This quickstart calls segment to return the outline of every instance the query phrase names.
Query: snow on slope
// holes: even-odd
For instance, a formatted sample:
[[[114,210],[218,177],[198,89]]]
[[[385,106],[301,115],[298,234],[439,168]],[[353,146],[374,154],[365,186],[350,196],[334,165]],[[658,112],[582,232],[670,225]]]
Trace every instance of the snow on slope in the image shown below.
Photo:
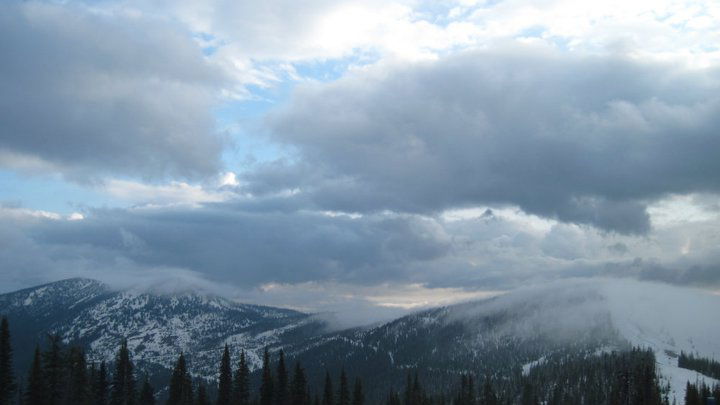
[[[230,346],[234,362],[241,349],[248,351],[251,369],[260,366],[259,353],[267,346],[279,345],[284,336],[300,328],[315,330],[314,320],[305,314],[285,309],[242,304],[216,296],[199,292],[169,293],[139,290],[114,291],[98,281],[83,279],[69,279],[37,287],[0,295],[0,313],[6,313],[20,324],[25,322],[23,341],[43,343],[46,333],[58,333],[65,343],[77,343],[86,347],[90,361],[112,361],[121,340],[126,339],[134,360],[144,367],[171,368],[180,352],[193,353],[189,358],[191,371],[195,376],[212,377],[217,373],[217,365],[225,343]]]
[[[662,375],[662,384],[670,383],[672,394],[680,401],[684,396],[686,382],[704,381],[709,384],[719,382],[695,372],[677,367],[677,356],[683,351],[720,361],[720,297],[703,290],[650,282],[625,279],[584,279],[563,281],[516,290],[486,302],[465,306],[457,306],[452,310],[457,318],[470,319],[479,314],[488,315],[505,311],[514,314],[514,322],[506,326],[512,335],[531,336],[541,334],[572,342],[608,317],[611,321],[606,325],[616,329],[620,338],[628,341],[631,345],[652,349],[656,356],[659,371]],[[541,362],[541,358],[524,364],[523,372],[528,373],[530,369]],[[608,346],[607,350],[619,349]]]
[[[720,360],[720,316],[717,311],[720,307],[720,297],[701,290],[651,283],[625,280],[621,281],[605,281],[600,287],[602,295],[606,298],[613,323],[623,337],[636,346],[649,347],[654,350],[660,372],[665,382],[670,382],[671,394],[679,401],[684,397],[686,382],[704,381],[710,385],[720,382],[695,372],[677,367],[677,357],[681,351]]]

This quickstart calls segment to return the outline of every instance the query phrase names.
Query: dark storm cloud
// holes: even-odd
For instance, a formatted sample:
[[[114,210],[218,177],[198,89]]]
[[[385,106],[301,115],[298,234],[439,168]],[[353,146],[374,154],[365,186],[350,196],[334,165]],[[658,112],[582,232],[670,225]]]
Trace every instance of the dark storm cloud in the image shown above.
[[[213,280],[228,281],[241,285],[252,286],[267,282],[298,282],[318,280],[338,280],[365,283],[379,282],[403,277],[406,265],[447,255],[450,245],[445,234],[431,221],[405,216],[352,218],[309,213],[239,212],[220,205],[203,209],[123,210],[98,210],[82,221],[40,221],[25,226],[24,237],[64,258],[81,256],[105,264],[119,257],[145,267],[169,267],[191,269]]]
[[[386,210],[427,213],[454,207],[499,203],[514,203],[527,212],[623,233],[646,233],[651,227],[645,205],[669,193],[720,192],[720,135],[720,107],[718,71],[688,71],[674,66],[641,62],[612,57],[582,57],[525,48],[516,48],[500,52],[475,52],[383,72],[357,73],[334,83],[309,85],[298,91],[290,106],[270,117],[274,139],[297,147],[301,163],[273,164],[247,176],[247,190],[259,195],[286,189],[301,190],[291,198],[326,209],[363,212]]]
[[[37,170],[56,170],[77,178],[91,178],[106,174],[127,174],[153,178],[168,176],[194,177],[214,173],[218,168],[223,142],[215,132],[211,109],[225,80],[222,73],[208,64],[188,33],[171,25],[138,17],[111,16],[71,6],[57,6],[43,3],[6,1],[0,8],[0,165]]]

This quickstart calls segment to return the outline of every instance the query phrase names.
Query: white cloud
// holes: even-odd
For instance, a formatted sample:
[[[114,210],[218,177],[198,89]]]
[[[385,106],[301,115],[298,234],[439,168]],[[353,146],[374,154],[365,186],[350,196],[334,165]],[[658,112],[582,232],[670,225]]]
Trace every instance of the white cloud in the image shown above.
[[[226,201],[236,195],[232,192],[227,190],[207,189],[200,185],[195,185],[184,182],[174,181],[167,184],[155,185],[126,180],[110,179],[105,181],[101,187],[105,192],[120,200],[140,205],[166,205],[185,204],[196,205],[201,203]],[[233,173],[226,173],[221,179],[220,185],[236,185],[237,181],[233,184],[234,177]]]

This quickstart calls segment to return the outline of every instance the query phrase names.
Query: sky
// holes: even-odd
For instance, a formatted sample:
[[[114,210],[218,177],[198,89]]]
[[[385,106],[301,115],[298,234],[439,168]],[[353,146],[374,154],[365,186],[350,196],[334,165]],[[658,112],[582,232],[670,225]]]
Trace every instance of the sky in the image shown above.
[[[720,292],[720,3],[705,1],[440,0],[194,1],[9,1],[0,3],[0,293],[68,277],[92,277],[119,287],[140,285],[208,289],[241,300],[317,312],[346,311],[381,317],[429,306],[491,296],[517,288],[566,279],[614,278],[657,281]]]

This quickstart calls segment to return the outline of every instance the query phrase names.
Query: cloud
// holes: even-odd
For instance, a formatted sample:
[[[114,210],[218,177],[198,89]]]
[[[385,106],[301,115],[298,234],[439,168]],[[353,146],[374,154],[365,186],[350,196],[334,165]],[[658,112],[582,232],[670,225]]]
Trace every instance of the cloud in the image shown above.
[[[216,173],[220,165],[220,154],[225,141],[215,131],[211,108],[216,104],[220,90],[228,80],[221,70],[207,62],[189,34],[181,27],[137,16],[113,16],[70,5],[62,6],[44,3],[9,1],[0,5],[0,51],[3,55],[0,75],[0,165],[13,169],[46,172],[59,172],[73,179],[92,180],[108,175],[126,175],[157,179],[172,177],[196,178]]]
[[[441,228],[431,221],[410,216],[371,216],[355,219],[344,216],[333,216],[315,213],[239,212],[219,205],[202,208],[174,207],[140,208],[129,210],[99,210],[87,212],[81,221],[44,222],[23,224],[24,235],[30,234],[33,242],[58,253],[60,257],[81,257],[98,263],[99,269],[119,258],[147,267],[185,268],[203,274],[210,279],[250,286],[271,282],[293,283],[320,280],[336,280],[370,283],[402,277],[404,266],[419,261],[431,260],[447,253],[449,241]]]
[[[387,213],[352,215],[295,210],[258,209],[244,210],[242,205],[224,202],[189,205],[149,206],[127,209],[97,209],[84,211],[80,219],[16,208],[3,208],[0,212],[0,221],[9,242],[1,250],[7,280],[29,274],[44,281],[75,275],[115,279],[138,279],[146,271],[148,278],[157,272],[169,277],[174,271],[191,272],[206,280],[244,288],[254,288],[275,283],[292,286],[307,283],[336,283],[368,287],[387,283],[413,285],[433,289],[508,289],[527,284],[572,277],[628,277],[702,286],[717,286],[720,280],[717,264],[718,219],[659,227],[650,236],[642,237],[602,232],[590,227],[546,221],[509,209],[497,209],[491,214],[480,208],[475,217],[467,213],[440,217]],[[385,294],[373,294],[384,297],[386,303],[398,303]]]
[[[532,214],[628,234],[648,232],[651,226],[646,204],[673,193],[720,192],[720,164],[713,151],[720,149],[720,140],[715,130],[720,124],[717,70],[686,70],[670,64],[645,63],[626,58],[578,56],[531,47],[511,47],[501,50],[465,53],[430,62],[354,74],[332,83],[308,85],[298,90],[292,102],[269,117],[274,139],[299,150],[295,163],[274,162],[246,176],[247,191],[259,195],[285,189],[295,189],[294,199],[308,201],[322,209],[355,212],[391,211],[422,213],[486,204],[513,204]]]

